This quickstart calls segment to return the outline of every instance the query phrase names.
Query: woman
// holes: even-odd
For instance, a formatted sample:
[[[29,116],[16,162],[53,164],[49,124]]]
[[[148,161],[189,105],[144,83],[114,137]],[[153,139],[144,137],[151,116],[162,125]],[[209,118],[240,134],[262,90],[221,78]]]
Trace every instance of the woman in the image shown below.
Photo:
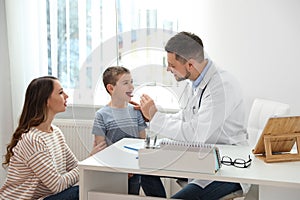
[[[6,181],[0,190],[0,199],[43,199],[47,200],[56,199],[79,199],[79,188],[75,185],[79,179],[78,161],[66,143],[63,135],[60,129],[52,124],[55,115],[66,110],[68,96],[63,90],[60,83],[57,78],[50,76],[45,76],[32,80],[26,91],[25,100],[18,126],[12,137],[11,141],[8,145],[3,166],[8,168],[8,172]],[[105,148],[105,142],[93,149],[93,153]]]

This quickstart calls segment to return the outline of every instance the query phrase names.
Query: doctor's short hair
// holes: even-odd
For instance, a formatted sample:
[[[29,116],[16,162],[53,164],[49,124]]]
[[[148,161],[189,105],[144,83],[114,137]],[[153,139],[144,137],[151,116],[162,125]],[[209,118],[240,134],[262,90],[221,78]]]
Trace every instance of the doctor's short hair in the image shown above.
[[[180,61],[183,65],[184,64],[190,59],[194,59],[199,62],[202,62],[204,59],[204,48],[202,40],[196,35],[192,33],[188,32],[181,32],[170,38],[165,47],[165,51],[169,53],[175,53],[176,57],[176,60]]]
[[[108,67],[103,73],[103,77],[102,75],[103,81],[103,83],[107,92],[109,93],[109,91],[107,89],[107,85],[110,84],[115,86],[120,77],[120,75],[126,74],[130,74],[130,70],[124,67],[120,66],[110,66],[112,67]]]

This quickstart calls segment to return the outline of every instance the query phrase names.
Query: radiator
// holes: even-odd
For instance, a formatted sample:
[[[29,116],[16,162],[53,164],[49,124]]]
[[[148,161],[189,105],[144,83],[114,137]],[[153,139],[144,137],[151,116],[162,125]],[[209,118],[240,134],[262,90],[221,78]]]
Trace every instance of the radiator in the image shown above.
[[[91,133],[92,131],[93,120],[86,120],[64,119],[54,119],[53,124],[60,128],[64,135],[67,143],[68,145],[79,161],[83,160],[88,157],[93,145],[94,135]]]

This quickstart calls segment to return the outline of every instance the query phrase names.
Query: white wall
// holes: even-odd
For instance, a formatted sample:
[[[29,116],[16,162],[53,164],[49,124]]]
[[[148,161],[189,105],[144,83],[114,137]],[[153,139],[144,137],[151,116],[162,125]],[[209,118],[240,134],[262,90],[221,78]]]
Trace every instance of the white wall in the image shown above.
[[[248,112],[254,98],[259,97],[279,101],[290,104],[292,115],[300,115],[300,105],[298,101],[299,95],[300,80],[299,76],[300,72],[300,11],[300,1],[296,0],[225,0],[196,0],[198,1],[186,0],[188,6],[179,13],[186,18],[187,22],[182,29],[197,33],[203,40],[206,51],[213,60],[221,67],[234,73],[239,80],[243,88]],[[191,2],[197,2],[196,6]]]
[[[10,75],[9,64],[7,44],[6,23],[5,13],[4,0],[0,0],[0,45],[0,84],[0,139],[0,145],[1,165],[2,163],[2,157],[6,152],[5,148],[8,141],[12,132],[13,123],[12,116],[11,94]],[[0,186],[2,185],[5,179],[5,171],[0,164]]]

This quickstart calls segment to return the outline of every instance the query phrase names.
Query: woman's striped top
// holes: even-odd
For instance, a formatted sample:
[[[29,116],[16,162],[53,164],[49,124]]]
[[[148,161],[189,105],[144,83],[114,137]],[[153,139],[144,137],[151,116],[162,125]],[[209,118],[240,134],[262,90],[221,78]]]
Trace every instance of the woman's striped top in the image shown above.
[[[42,199],[47,196],[60,192],[68,188],[78,182],[79,178],[78,161],[66,143],[63,135],[60,129],[52,124],[53,130],[52,134],[44,132],[32,127],[28,133],[23,133],[21,138],[17,145],[13,148],[14,156],[11,157],[8,168],[6,181],[0,189],[0,199]]]

